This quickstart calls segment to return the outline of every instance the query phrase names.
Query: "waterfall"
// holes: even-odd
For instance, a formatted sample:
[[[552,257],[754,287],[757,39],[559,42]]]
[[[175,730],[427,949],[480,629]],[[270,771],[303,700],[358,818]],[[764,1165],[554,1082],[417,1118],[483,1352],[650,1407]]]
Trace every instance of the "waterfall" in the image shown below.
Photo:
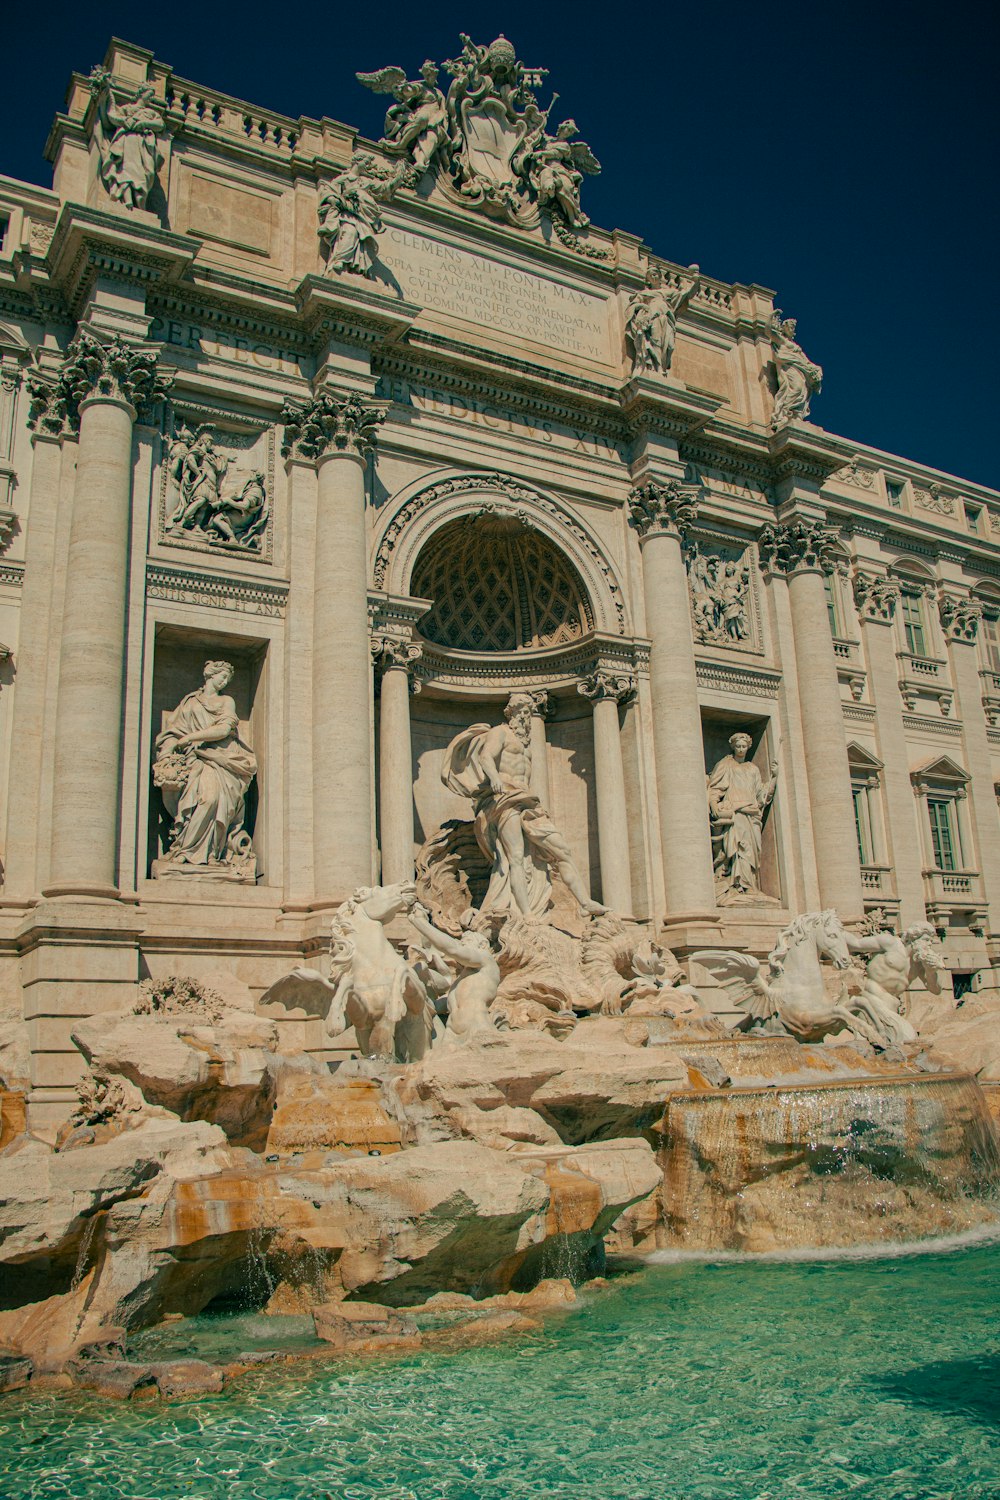
[[[942,1075],[710,1090],[670,1097],[664,1123],[662,1224],[656,1240],[660,1248],[769,1250],[919,1239],[964,1230],[995,1219],[1000,1178],[1000,1149],[983,1095],[971,1076]]]

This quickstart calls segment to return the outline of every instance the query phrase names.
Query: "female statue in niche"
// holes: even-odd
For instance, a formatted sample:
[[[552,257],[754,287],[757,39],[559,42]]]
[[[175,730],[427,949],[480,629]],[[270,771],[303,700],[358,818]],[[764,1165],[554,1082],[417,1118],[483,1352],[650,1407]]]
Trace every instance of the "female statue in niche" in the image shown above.
[[[707,784],[712,833],[718,904],[763,903],[773,899],[762,895],[759,885],[764,814],[773,799],[778,769],[777,762],[772,762],[770,778],[765,782],[756,766],[747,759],[752,743],[749,733],[737,732],[728,739],[732,753],[717,762],[709,775]]]
[[[236,702],[224,693],[234,674],[231,663],[211,660],[204,667],[204,686],[184,697],[176,709],[166,715],[165,727],[156,738],[153,778],[174,821],[166,854],[153,865],[153,876],[188,874],[253,882],[256,878],[256,858],[244,826],[246,792],[257,771],[257,761],[251,749],[240,738]]]

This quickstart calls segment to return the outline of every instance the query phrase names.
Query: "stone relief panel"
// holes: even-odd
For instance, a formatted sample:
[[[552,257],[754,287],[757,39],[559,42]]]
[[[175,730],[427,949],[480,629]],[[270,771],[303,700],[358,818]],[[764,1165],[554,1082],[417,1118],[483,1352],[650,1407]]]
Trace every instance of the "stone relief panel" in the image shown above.
[[[201,407],[172,412],[163,440],[164,452],[160,467],[157,536],[161,545],[234,554],[270,563],[272,559],[275,440],[273,429],[261,422],[236,422]]]
[[[752,547],[738,544],[690,537],[685,546],[693,635],[696,641],[738,650],[758,652],[761,648],[759,618],[755,593],[755,573]]]

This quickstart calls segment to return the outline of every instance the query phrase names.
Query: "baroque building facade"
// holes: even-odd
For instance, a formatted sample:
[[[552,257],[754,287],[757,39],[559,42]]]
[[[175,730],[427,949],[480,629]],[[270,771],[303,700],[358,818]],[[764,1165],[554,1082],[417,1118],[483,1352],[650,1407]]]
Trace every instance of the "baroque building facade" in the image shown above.
[[[483,48],[464,38],[460,55],[410,81],[395,68],[358,77],[392,102],[378,144],[333,120],[287,119],[178,77],[146,51],[116,40],[91,76],[75,75],[48,142],[52,190],[0,178],[0,788],[4,829],[0,972],[6,1009],[31,1023],[33,1120],[43,1129],[67,1115],[84,1062],[69,1036],[80,1017],[114,1008],[139,977],[231,970],[257,992],[326,946],[332,913],[358,886],[412,880],[424,848],[470,809],[440,775],[443,752],[473,721],[497,722],[512,695],[530,695],[531,779],[593,897],[660,935],[679,957],[719,944],[765,955],[790,915],[819,907],[939,930],[958,986],[993,987],[1000,958],[1000,494],[826,432],[809,418],[821,377],[764,287],[727,284],[661,258],[632,235],[591,226],[579,202],[583,178],[599,166],[570,121],[550,132],[536,94],[544,81],[502,39]],[[282,1018],[319,1049],[317,1018]]]

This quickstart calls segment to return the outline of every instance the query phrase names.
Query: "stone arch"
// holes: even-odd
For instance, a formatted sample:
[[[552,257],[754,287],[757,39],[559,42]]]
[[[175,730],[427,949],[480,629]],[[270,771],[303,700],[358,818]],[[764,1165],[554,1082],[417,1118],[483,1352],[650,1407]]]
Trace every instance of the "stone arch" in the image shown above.
[[[588,627],[598,632],[625,636],[628,628],[624,594],[617,573],[602,545],[567,505],[512,476],[495,471],[474,473],[446,471],[399,492],[376,535],[372,575],[373,588],[395,595],[411,596],[415,567],[422,552],[435,535],[454,522],[474,516],[488,516],[518,522],[536,531],[564,558],[581,583]]]

